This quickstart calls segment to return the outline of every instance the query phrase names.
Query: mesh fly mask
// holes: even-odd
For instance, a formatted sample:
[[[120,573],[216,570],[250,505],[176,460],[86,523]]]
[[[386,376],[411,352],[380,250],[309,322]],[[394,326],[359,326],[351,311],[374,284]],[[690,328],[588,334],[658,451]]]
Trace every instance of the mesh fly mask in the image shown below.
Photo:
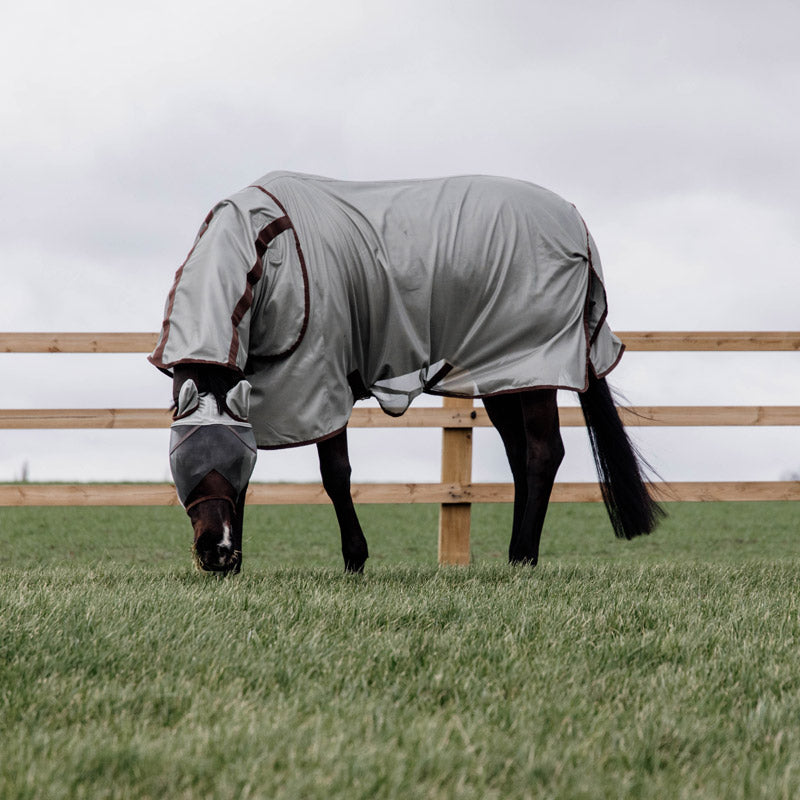
[[[189,379],[181,389],[176,417],[171,427],[170,454],[170,465],[178,496],[184,507],[192,492],[209,472],[216,471],[230,483],[237,496],[246,488],[256,462],[257,448],[252,426],[246,421],[249,385],[242,381],[227,394],[226,404],[232,415],[219,412],[215,398],[209,394],[199,394],[195,383]]]

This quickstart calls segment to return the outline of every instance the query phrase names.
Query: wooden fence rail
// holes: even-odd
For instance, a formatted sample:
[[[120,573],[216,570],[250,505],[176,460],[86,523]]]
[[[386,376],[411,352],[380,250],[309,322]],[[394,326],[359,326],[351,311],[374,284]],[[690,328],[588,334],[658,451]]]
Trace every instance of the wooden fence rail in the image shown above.
[[[440,503],[439,557],[440,563],[468,563],[469,555],[470,506],[477,502],[510,502],[513,498],[512,484],[476,484],[471,481],[472,429],[491,425],[484,409],[473,407],[473,401],[446,397],[441,408],[412,408],[401,418],[388,417],[378,408],[355,408],[350,424],[354,427],[379,428],[427,427],[443,429],[441,482],[437,484],[406,483],[353,485],[354,500],[364,503]],[[0,484],[0,506],[124,505],[179,505],[172,484]],[[640,406],[619,408],[624,423],[631,426],[800,426],[800,406]],[[800,351],[800,332],[629,332],[619,334],[630,352],[693,352]],[[169,427],[171,417],[166,409],[0,409],[0,429],[136,429]],[[0,333],[0,354],[143,353],[153,350],[157,336],[150,333]],[[652,485],[655,494],[665,500],[699,501],[718,500],[800,500],[800,481],[762,482],[685,482]],[[248,493],[248,502],[256,504],[316,504],[328,502],[320,484],[253,484]],[[602,498],[595,483],[556,483],[552,498],[553,502],[599,502]],[[582,412],[576,407],[560,408],[562,426],[583,426]]]
[[[618,408],[625,426],[652,427],[785,426],[800,426],[800,406],[639,406]],[[84,409],[0,409],[0,429],[149,429],[170,427],[171,415],[168,409],[141,409],[131,408],[101,409],[88,408]],[[388,417],[378,408],[355,408],[348,426],[359,428],[462,428],[492,427],[484,408],[466,408],[432,407],[410,409],[401,417]],[[565,427],[583,427],[585,422],[579,407],[560,407],[560,424]]]
[[[0,484],[0,507],[45,506],[123,506],[180,505],[172,483],[122,484],[26,484]],[[513,485],[504,483],[464,483],[355,483],[352,488],[354,499],[357,503],[385,504],[390,503],[466,504],[477,503],[510,503],[513,499]],[[667,484],[651,483],[657,498],[666,501],[700,502],[709,501],[773,501],[800,500],[800,481],[735,481],[731,482],[679,482]],[[319,484],[271,483],[267,484],[251,484],[247,498],[249,504],[260,505],[328,504],[327,496]],[[602,502],[598,484],[586,482],[560,482],[555,484],[551,502]]]
[[[673,352],[702,351],[800,351],[800,332],[738,332],[689,332],[685,331],[651,332],[632,331],[618,334],[629,351],[669,351]],[[74,332],[55,333],[27,332],[0,332],[0,353],[146,353],[154,350],[158,334],[145,332],[131,333],[96,333]]]

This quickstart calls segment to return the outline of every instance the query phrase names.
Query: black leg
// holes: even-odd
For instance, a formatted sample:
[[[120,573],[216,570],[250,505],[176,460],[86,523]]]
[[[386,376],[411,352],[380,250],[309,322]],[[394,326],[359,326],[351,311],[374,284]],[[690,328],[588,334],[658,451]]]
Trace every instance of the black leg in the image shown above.
[[[503,442],[511,470],[514,487],[514,509],[511,542],[517,542],[520,537],[520,530],[527,501],[528,492],[527,469],[527,454],[521,402],[517,393],[484,398],[483,402],[492,423],[500,435]]]
[[[243,520],[244,516],[247,490],[249,485],[249,482],[243,489],[237,499],[236,508],[236,512],[233,527],[233,534],[232,538],[235,558],[235,565],[232,571],[234,573],[240,573],[242,565],[242,558]]]
[[[346,571],[359,573],[363,572],[365,562],[368,557],[368,547],[353,504],[350,481],[351,471],[348,451],[346,430],[317,444],[321,475],[324,488],[333,504],[341,532],[342,552]]]
[[[555,390],[539,390],[486,398],[484,402],[491,420],[502,437],[514,478],[515,490],[514,521],[508,559],[513,563],[537,564],[541,534],[555,476],[564,454],[560,433]]]

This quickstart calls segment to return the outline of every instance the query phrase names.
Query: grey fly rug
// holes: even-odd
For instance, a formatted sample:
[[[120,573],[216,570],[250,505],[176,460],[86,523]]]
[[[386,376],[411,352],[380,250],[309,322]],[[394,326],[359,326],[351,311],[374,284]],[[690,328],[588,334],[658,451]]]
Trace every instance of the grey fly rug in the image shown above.
[[[355,400],[372,395],[389,415],[401,415],[421,392],[470,398],[547,386],[584,391],[590,367],[600,377],[615,367],[624,347],[606,325],[606,301],[600,261],[592,238],[575,207],[542,187],[510,179],[476,176],[411,181],[349,182],[286,172],[274,172],[219,203],[207,217],[169,292],[161,335],[149,361],[166,372],[179,363],[203,363],[227,366],[247,377],[253,387],[250,418],[259,448],[283,447],[319,441],[346,426]]]

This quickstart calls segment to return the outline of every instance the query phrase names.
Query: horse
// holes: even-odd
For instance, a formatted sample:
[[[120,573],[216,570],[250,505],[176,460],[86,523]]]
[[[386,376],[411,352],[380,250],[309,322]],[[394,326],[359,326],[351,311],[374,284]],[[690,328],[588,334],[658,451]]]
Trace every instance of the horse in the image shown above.
[[[607,325],[607,302],[596,244],[575,207],[552,192],[525,181],[483,176],[384,182],[351,182],[287,172],[272,172],[217,204],[205,219],[169,291],[158,344],[148,360],[174,380],[170,460],[177,493],[194,530],[193,554],[199,570],[228,574],[241,572],[245,497],[258,450],[316,444],[322,483],[337,515],[345,571],[361,574],[370,552],[352,498],[346,423],[356,401],[373,396],[389,415],[400,416],[420,393],[480,398],[503,442],[514,483],[513,518],[508,562],[536,566],[543,524],[556,474],[564,455],[556,398],[559,388],[578,392],[605,504],[616,536],[627,540],[653,531],[664,512],[644,484],[644,464],[621,423],[606,376],[620,360],[625,347]]]

